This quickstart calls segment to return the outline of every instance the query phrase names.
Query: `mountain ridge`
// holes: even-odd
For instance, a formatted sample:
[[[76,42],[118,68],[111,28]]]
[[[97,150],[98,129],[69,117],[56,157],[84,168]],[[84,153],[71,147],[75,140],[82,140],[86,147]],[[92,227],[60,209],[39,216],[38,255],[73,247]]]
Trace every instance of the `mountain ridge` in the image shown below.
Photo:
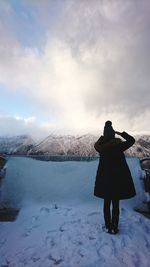
[[[60,155],[71,156],[98,156],[98,154],[94,148],[94,144],[99,137],[99,136],[93,134],[88,133],[81,135],[59,135],[51,134],[43,139],[38,141],[29,135],[21,135],[9,137],[0,137],[0,154],[31,155],[55,155],[62,156]],[[138,135],[135,137],[136,143],[124,153],[128,156],[146,157],[150,155],[150,135]]]

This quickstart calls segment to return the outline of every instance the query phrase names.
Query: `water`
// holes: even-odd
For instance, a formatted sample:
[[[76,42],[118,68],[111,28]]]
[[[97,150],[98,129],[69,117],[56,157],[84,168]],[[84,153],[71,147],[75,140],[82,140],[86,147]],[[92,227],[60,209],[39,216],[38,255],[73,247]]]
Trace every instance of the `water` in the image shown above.
[[[62,155],[30,155],[26,156],[22,155],[23,156],[19,155],[18,156],[16,155],[12,155],[8,157],[24,157],[36,159],[42,161],[54,161],[58,162],[71,161],[91,161],[96,160],[100,157],[92,156],[78,156]]]

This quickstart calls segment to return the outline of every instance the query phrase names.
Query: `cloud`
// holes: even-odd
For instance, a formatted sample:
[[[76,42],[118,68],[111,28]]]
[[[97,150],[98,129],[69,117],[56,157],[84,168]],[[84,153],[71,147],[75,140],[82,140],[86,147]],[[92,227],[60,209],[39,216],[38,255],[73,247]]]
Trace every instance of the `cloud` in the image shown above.
[[[102,129],[104,121],[108,118],[113,120],[117,128],[125,128],[132,131],[150,131],[150,127],[147,122],[150,117],[150,110],[149,105],[150,95],[149,91],[150,81],[150,55],[149,51],[150,43],[149,31],[150,21],[149,15],[150,7],[150,3],[144,0],[140,1],[101,1],[96,0],[92,1],[85,0],[81,1],[67,0],[69,1],[57,1],[57,5],[49,1],[40,2],[38,0],[36,5],[34,1],[22,1],[26,20],[23,21],[23,26],[29,25],[27,9],[32,8],[30,14],[34,20],[35,31],[37,32],[37,21],[41,25],[45,33],[44,43],[42,49],[35,45],[31,46],[23,46],[20,42],[16,34],[17,30],[17,15],[9,4],[3,2],[3,11],[8,21],[5,18],[5,31],[1,22],[0,32],[2,36],[0,48],[0,83],[6,85],[11,89],[19,92],[24,91],[33,98],[33,107],[44,115],[48,125],[53,125],[52,129],[74,129],[75,131],[84,130],[88,131]],[[48,15],[50,6],[56,16]]]
[[[35,117],[31,117],[25,118],[18,116],[14,117],[12,116],[0,115],[0,127],[1,131],[0,132],[0,136],[11,136],[22,135],[26,134],[38,139],[42,137],[44,138],[46,136],[51,132],[51,133],[55,133],[55,128],[54,130],[51,124],[42,123],[38,121]]]

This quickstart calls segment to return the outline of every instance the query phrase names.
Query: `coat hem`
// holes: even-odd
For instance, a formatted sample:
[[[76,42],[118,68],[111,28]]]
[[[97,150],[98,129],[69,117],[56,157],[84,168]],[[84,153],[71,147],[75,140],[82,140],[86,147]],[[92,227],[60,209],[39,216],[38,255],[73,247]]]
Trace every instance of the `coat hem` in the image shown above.
[[[108,199],[121,200],[125,200],[130,199],[136,196],[136,192],[134,195],[132,195],[124,197],[110,197],[106,196],[105,198],[105,196],[101,196],[96,194],[94,194],[94,196],[102,199]]]

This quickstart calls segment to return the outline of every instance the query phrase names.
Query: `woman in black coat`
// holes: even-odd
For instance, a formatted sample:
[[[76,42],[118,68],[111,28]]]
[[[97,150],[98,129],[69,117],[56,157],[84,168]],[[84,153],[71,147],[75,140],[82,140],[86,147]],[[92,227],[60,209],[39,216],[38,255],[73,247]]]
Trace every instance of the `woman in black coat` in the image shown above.
[[[135,140],[134,138],[125,132],[120,133],[113,130],[111,121],[106,121],[104,129],[104,135],[100,137],[93,147],[98,151],[100,155],[100,159],[98,167],[97,172],[94,191],[94,195],[104,199],[104,208],[103,208],[105,224],[106,228],[109,233],[118,233],[119,213],[119,200],[124,199],[133,198],[136,194],[135,189],[130,171],[126,161],[125,156],[123,152],[134,144]],[[125,139],[123,142],[120,138],[115,138],[115,133],[119,135]],[[112,202],[112,214],[110,213],[110,206]]]

